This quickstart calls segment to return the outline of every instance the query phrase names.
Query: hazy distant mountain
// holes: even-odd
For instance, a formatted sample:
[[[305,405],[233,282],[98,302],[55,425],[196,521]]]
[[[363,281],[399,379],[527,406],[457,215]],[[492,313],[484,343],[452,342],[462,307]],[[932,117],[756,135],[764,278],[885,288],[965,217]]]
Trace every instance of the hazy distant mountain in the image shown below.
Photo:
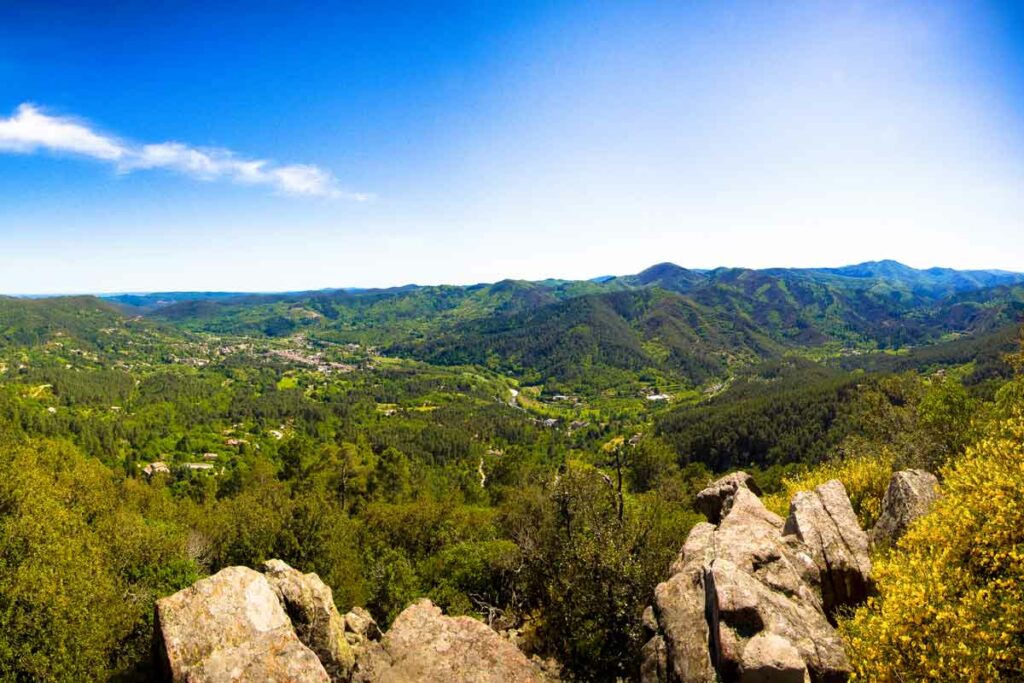
[[[606,275],[580,281],[551,278],[539,281],[503,280],[495,283],[463,286],[442,285],[432,286],[407,285],[385,288],[332,288],[320,290],[271,293],[221,292],[215,291],[104,294],[101,298],[138,308],[156,309],[186,301],[208,300],[226,303],[245,303],[308,299],[319,297],[386,296],[422,290],[432,291],[454,289],[477,290],[490,287],[498,291],[519,287],[525,290],[539,288],[579,293],[652,287],[657,286],[671,291],[686,292],[717,281],[734,277],[736,273],[759,273],[779,277],[802,277],[852,288],[869,288],[884,285],[896,291],[936,297],[969,290],[1024,283],[1024,274],[999,270],[958,270],[947,268],[916,269],[892,260],[881,260],[833,268],[785,268],[755,269],[726,267],[709,270],[688,269],[669,262],[659,263],[633,275]]]
[[[845,278],[865,280],[879,280],[899,286],[916,294],[937,297],[963,291],[1024,283],[1024,274],[995,270],[958,270],[936,267],[923,270],[918,270],[892,260],[882,260],[835,268],[810,269],[815,273],[836,275]]]
[[[890,349],[932,342],[950,334],[992,330],[1024,316],[1024,275],[997,271],[918,270],[890,260],[835,268],[789,269],[720,268],[708,271],[691,270],[663,262],[636,274],[589,280],[510,280],[467,286],[405,286],[387,289],[349,290],[342,289],[272,294],[197,292],[116,295],[105,298],[126,310],[184,328],[223,334],[284,336],[299,332],[327,340],[368,342],[394,353],[443,364],[479,363],[539,381],[615,383],[630,376],[669,376],[700,383],[725,375],[729,366],[828,344]],[[117,312],[93,297],[44,301],[7,300],[8,318],[17,320],[20,338],[42,339],[62,326],[80,331],[85,320],[101,325]],[[67,311],[77,305],[92,313],[76,318]]]

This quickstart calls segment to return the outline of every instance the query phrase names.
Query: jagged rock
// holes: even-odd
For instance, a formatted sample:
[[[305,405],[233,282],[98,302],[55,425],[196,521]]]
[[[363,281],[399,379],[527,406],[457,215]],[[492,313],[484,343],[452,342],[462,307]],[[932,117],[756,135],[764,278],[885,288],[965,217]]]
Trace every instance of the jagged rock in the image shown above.
[[[375,646],[383,636],[372,615],[365,609],[361,607],[352,607],[352,610],[345,614],[345,639],[351,647],[358,668],[360,655],[366,650]],[[368,666],[365,660],[364,669]]]
[[[379,641],[367,641],[360,646],[356,648],[356,661],[350,683],[376,683],[387,680],[401,683],[405,680],[399,677],[385,678],[385,673],[389,671],[392,662],[387,652]]]
[[[752,476],[744,472],[736,472],[721,478],[697,494],[695,504],[698,510],[705,514],[709,521],[714,524],[718,524],[724,516],[728,514],[734,496],[737,490],[744,488],[757,495],[761,493]]]
[[[700,522],[693,527],[687,537],[682,549],[670,568],[670,574],[674,574],[683,570],[687,564],[695,562],[702,565],[711,561],[714,557],[714,536],[716,529],[715,525],[705,522]]]
[[[640,675],[641,683],[667,683],[667,657],[664,639],[660,636],[655,636],[646,643],[642,650],[642,663]]]
[[[784,534],[793,534],[806,544],[819,569],[823,607],[828,615],[833,615],[839,607],[859,604],[865,600],[871,587],[871,564],[869,556],[867,536],[859,525],[843,484],[837,480],[831,480],[817,487],[812,492],[799,492],[793,497],[784,530]]]
[[[893,473],[883,498],[881,514],[869,534],[871,543],[885,545],[894,543],[903,536],[913,521],[929,512],[939,495],[938,480],[934,475],[923,470],[909,470]]]
[[[774,634],[763,632],[756,635],[748,641],[743,651],[740,678],[740,683],[810,683],[809,673],[797,649],[787,640]]]
[[[345,629],[347,634],[352,634],[361,640],[371,640],[375,641],[381,638],[382,634],[376,622],[368,611],[363,608],[356,606],[344,616]]]
[[[704,568],[700,562],[693,562],[665,582],[658,585],[655,591],[655,603],[661,634],[651,639],[663,639],[664,655],[667,661],[664,667],[656,663],[653,668],[667,670],[667,680],[689,683],[712,683],[716,680],[715,671],[709,651],[710,634],[706,611],[706,589],[704,579]]]
[[[735,496],[731,510],[716,530],[713,537],[714,559],[728,560],[765,583],[771,589],[812,602],[818,601],[819,571],[808,548],[796,538],[783,537],[784,522],[779,516],[767,510],[761,501],[748,489],[740,489]]]
[[[665,671],[666,680],[693,681],[715,681],[715,673],[708,650],[709,634],[705,606],[705,587],[703,578],[706,565],[713,560],[715,525],[708,523],[698,523],[691,530],[679,555],[671,567],[672,578],[656,586],[655,604],[650,611],[662,633],[653,635],[644,650],[644,668],[654,671]],[[650,656],[664,657],[665,663],[647,661]]]
[[[406,608],[396,619],[381,641],[380,649],[371,648],[368,656],[372,657],[372,677],[358,679],[394,683],[410,681],[442,681],[449,683],[542,682],[544,678],[541,673],[520,650],[484,624],[469,617],[447,617],[428,600],[423,599]],[[365,655],[361,655],[356,666],[363,672]]]
[[[645,634],[649,637],[653,637],[658,632],[658,623],[652,606],[647,606],[643,612],[641,618],[642,624]]]
[[[724,681],[738,680],[742,671],[746,648],[752,638],[761,633],[771,634],[788,642],[795,650],[815,681],[843,681],[848,676],[850,666],[838,634],[825,617],[818,604],[772,590],[753,576],[726,560],[715,560],[706,578],[713,601],[710,606],[712,614],[711,623],[718,626],[717,668]]]
[[[345,637],[345,622],[335,606],[331,589],[314,573],[304,574],[294,569],[282,561],[274,559],[263,563],[262,570],[285,610],[299,639],[316,654],[332,681],[348,681],[354,664],[354,655]]]
[[[352,683],[371,683],[380,679],[381,673],[390,666],[390,659],[380,642],[382,634],[377,624],[368,611],[360,607],[355,607],[344,616],[345,626],[345,636],[355,656],[355,663],[351,679]]]
[[[787,534],[787,522],[764,507],[747,475],[738,472],[716,482],[701,492],[701,507],[714,523],[697,524],[688,536],[680,554],[671,567],[672,576],[656,588],[653,613],[659,630],[645,645],[642,672],[645,681],[673,683],[709,683],[713,681],[810,681],[830,683],[846,680],[851,670],[839,637],[825,614],[821,597],[822,570],[816,554],[829,558],[841,556],[833,544],[851,542],[859,548],[864,539],[841,486],[827,485],[801,504],[793,524],[817,544],[809,546],[797,533]],[[847,549],[845,558],[855,567],[860,555]]]
[[[342,617],[334,606],[331,590],[314,574],[303,574],[277,559],[263,563],[263,574],[244,567],[230,567],[156,603],[155,651],[166,677],[176,683],[221,683],[249,681],[286,681],[300,683],[350,681],[354,683],[411,683],[415,681],[531,683],[558,679],[558,664],[552,661],[530,661],[515,645],[484,624],[468,617],[446,617],[428,600],[421,600],[402,612],[384,636],[368,611],[358,607]]]
[[[222,683],[230,681],[282,681],[327,683],[329,676],[316,655],[299,640],[277,596],[264,575],[244,567],[229,567],[173,595],[157,601],[155,614],[156,646],[160,665],[169,679],[175,682],[204,683]]]

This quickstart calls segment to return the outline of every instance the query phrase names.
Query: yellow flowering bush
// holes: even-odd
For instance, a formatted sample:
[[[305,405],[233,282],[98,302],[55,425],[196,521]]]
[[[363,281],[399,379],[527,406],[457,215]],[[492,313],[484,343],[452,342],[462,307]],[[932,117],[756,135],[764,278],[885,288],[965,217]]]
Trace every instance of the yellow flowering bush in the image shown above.
[[[1024,416],[1017,414],[991,428],[988,435],[945,468],[941,499],[930,514],[919,520],[888,555],[876,559],[874,567],[879,594],[840,624],[857,680],[876,681],[1024,681]]]
[[[797,492],[810,490],[832,479],[838,479],[843,482],[862,528],[871,528],[880,513],[881,502],[893,471],[894,454],[887,448],[882,448],[878,452],[826,462],[795,477],[782,479],[783,490],[764,498],[765,505],[774,512],[784,517],[788,514],[789,502]]]

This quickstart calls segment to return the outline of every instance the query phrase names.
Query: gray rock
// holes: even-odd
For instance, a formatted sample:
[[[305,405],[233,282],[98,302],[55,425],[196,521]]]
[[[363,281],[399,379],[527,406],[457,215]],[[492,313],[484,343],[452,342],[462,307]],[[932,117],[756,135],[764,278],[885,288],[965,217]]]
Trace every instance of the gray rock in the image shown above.
[[[262,570],[289,617],[293,627],[300,640],[315,653],[333,681],[348,681],[354,664],[354,656],[345,637],[345,622],[335,606],[331,589],[314,573],[304,574],[294,569],[282,561],[274,559],[263,563]]]
[[[356,635],[359,639],[377,641],[383,636],[377,624],[370,613],[363,608],[356,606],[344,616],[344,620],[346,633],[350,633]]]
[[[370,683],[379,679],[383,671],[390,667],[391,659],[380,643],[382,634],[376,622],[368,611],[360,607],[355,607],[344,616],[345,626],[345,637],[351,647],[355,660],[352,674],[350,679],[352,683]]]
[[[767,587],[753,576],[726,560],[716,560],[707,575],[712,616],[711,623],[718,626],[717,668],[723,680],[737,680],[743,671],[746,649],[753,638],[763,633],[785,641],[795,650],[814,681],[845,681],[851,669],[840,638],[816,603],[806,601],[797,596],[788,596]]]
[[[299,640],[275,592],[263,575],[245,567],[230,567],[156,603],[155,622],[158,663],[173,682],[206,683],[222,683],[232,681],[285,681],[326,683],[330,678],[315,654]]]
[[[642,661],[640,676],[641,683],[667,683],[667,657],[664,639],[660,636],[653,636],[644,646],[641,653]]]
[[[667,680],[689,683],[713,683],[716,679],[715,671],[709,650],[710,633],[706,613],[706,590],[704,582],[704,569],[701,563],[695,562],[656,587],[655,594],[656,611],[665,648]],[[646,668],[654,668],[651,664],[645,663]]]
[[[823,582],[828,581],[829,596],[856,601],[855,577],[870,577],[865,534],[859,527],[841,483],[831,482],[796,498],[788,522],[766,509],[741,472],[716,482],[701,493],[702,509],[718,524],[702,523],[693,527],[671,569],[671,577],[656,587],[653,609],[644,617],[654,616],[658,629],[643,649],[642,680],[672,683],[749,682],[837,683],[848,679],[851,668],[838,635],[826,614],[822,599]]]
[[[839,607],[859,605],[866,599],[872,584],[867,535],[860,527],[843,485],[839,480],[831,480],[809,492],[799,492],[793,498],[783,533],[795,535],[806,545],[819,569],[823,608],[831,617]]]
[[[683,570],[688,563],[697,563],[700,567],[714,559],[714,537],[716,529],[715,525],[705,522],[700,522],[693,527],[689,533],[682,549],[670,568],[670,576]]]
[[[762,502],[750,490],[742,489],[736,494],[730,511],[714,534],[715,559],[727,560],[754,576],[771,589],[812,602],[818,599],[819,572],[810,550],[797,539],[787,539],[782,536],[784,524],[782,519],[765,508]]]
[[[918,518],[928,513],[939,496],[938,480],[934,475],[923,470],[909,470],[893,473],[883,498],[881,514],[869,535],[872,544],[889,545],[894,543],[905,534],[911,523]]]
[[[387,683],[402,683],[414,681],[442,681],[448,683],[539,683],[545,679],[538,668],[515,646],[483,623],[468,617],[447,617],[428,600],[423,599],[406,608],[396,619],[379,644],[383,652],[373,649],[373,677],[365,679]],[[363,670],[363,655],[357,663],[357,668]]]
[[[376,641],[367,641],[354,648],[356,661],[350,683],[375,683],[384,679],[385,672],[390,669],[392,662],[391,658],[380,642]],[[395,681],[402,680],[396,678]]]
[[[761,493],[752,476],[744,472],[735,472],[719,479],[698,493],[696,497],[695,505],[699,511],[703,512],[711,523],[718,524],[724,516],[728,514],[734,496],[737,490],[744,488],[757,495]]]
[[[743,651],[739,683],[810,683],[809,673],[797,649],[787,640],[773,633],[763,632],[756,635],[748,641]]]

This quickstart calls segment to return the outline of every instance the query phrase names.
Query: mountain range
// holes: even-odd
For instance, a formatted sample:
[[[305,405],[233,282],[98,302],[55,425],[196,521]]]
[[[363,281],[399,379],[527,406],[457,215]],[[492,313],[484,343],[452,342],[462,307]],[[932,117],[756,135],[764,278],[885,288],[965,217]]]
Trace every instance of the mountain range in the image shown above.
[[[106,295],[100,301],[86,297],[58,300],[55,325],[67,324],[69,302],[91,302],[127,317],[142,316],[155,324],[214,334],[284,336],[301,333],[315,339],[376,345],[385,352],[444,365],[479,364],[516,375],[527,381],[552,383],[570,388],[610,386],[642,377],[653,382],[681,381],[697,386],[725,378],[735,366],[795,353],[894,350],[991,330],[1019,321],[1024,311],[1024,274],[993,270],[915,269],[894,261],[877,261],[836,268],[798,268],[693,270],[662,262],[636,274],[585,280],[504,281],[466,286],[406,286],[383,289],[339,289],[271,294],[196,292]],[[33,322],[33,339],[44,333],[49,323],[40,316],[48,300],[4,300],[9,318]]]

